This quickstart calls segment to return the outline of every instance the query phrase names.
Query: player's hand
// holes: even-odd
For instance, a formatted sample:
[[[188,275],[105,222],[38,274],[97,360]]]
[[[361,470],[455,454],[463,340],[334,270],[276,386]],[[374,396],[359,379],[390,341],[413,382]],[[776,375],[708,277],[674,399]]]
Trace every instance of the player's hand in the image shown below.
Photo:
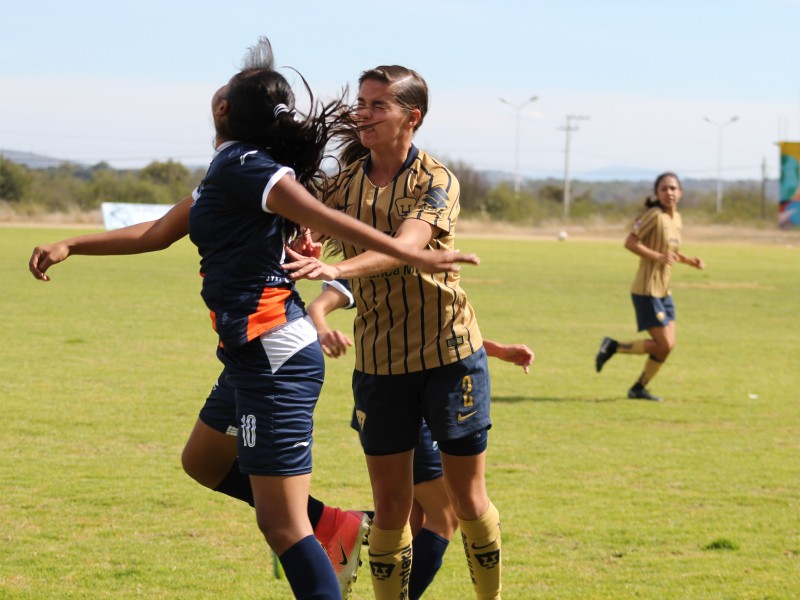
[[[328,357],[337,358],[345,354],[348,347],[353,346],[353,341],[346,335],[340,331],[336,330],[319,334],[319,340],[323,351]]]
[[[699,270],[701,270],[705,268],[705,264],[703,260],[699,257],[695,257],[689,261],[690,266],[691,266]]]
[[[69,255],[69,249],[67,245],[59,242],[60,243],[41,245],[34,248],[29,263],[29,269],[35,278],[44,281],[49,281],[50,277],[46,273],[49,267],[66,259]]]
[[[667,252],[665,253],[661,253],[658,259],[659,263],[667,265],[673,265],[678,259],[678,257],[675,253]]]
[[[299,236],[290,242],[289,246],[296,252],[301,255],[306,257],[319,258],[322,253],[323,243],[314,241],[310,229],[304,228]]]
[[[409,264],[422,272],[430,273],[449,272],[456,272],[460,270],[460,263],[478,265],[480,261],[479,257],[474,254],[463,254],[457,250],[453,251],[445,250],[420,250],[415,257],[410,260]]]
[[[522,367],[525,374],[528,375],[530,366],[534,361],[535,357],[534,353],[530,348],[523,344],[509,344],[504,346],[500,349],[500,353],[497,357],[504,361],[513,363],[514,365]]]
[[[333,265],[329,265],[314,257],[306,257],[286,245],[286,250],[287,256],[293,260],[281,265],[283,269],[290,272],[290,279],[295,280],[304,279],[322,281],[320,280],[329,281],[337,278],[338,274],[338,269]]]

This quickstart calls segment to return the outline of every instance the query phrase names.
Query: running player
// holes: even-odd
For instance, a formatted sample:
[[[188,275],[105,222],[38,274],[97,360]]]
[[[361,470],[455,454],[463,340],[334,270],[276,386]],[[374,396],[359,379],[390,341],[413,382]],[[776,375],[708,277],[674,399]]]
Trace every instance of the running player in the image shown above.
[[[166,232],[166,240],[189,234],[201,255],[202,294],[219,337],[217,354],[224,367],[222,381],[234,398],[237,445],[228,465],[238,457],[240,471],[248,476],[258,525],[270,547],[277,553],[296,598],[341,598],[343,594],[330,561],[314,537],[307,512],[311,471],[312,415],[322,384],[324,364],[317,336],[294,287],[280,266],[286,241],[300,220],[314,229],[410,261],[426,272],[451,269],[454,261],[476,262],[475,257],[460,258],[453,252],[431,253],[406,246],[323,205],[305,189],[318,177],[325,147],[345,106],[340,102],[323,106],[312,102],[309,116],[295,119],[293,92],[284,78],[273,69],[272,49],[264,37],[246,55],[243,68],[213,95],[211,106],[215,130],[215,156],[194,196],[172,209],[172,228]],[[35,277],[47,281],[46,268],[72,254],[122,254],[143,251],[137,240],[144,235],[148,244],[163,230],[153,223],[148,227],[132,227],[120,237],[113,232],[78,238],[34,249],[29,266]],[[224,433],[203,423],[201,437],[207,434],[223,444]],[[209,416],[206,404],[206,418],[213,423],[223,422]]]
[[[609,337],[604,337],[595,358],[596,371],[600,372],[607,361],[616,353],[648,355],[643,372],[638,379],[628,391],[628,398],[652,401],[661,401],[660,397],[652,395],[645,387],[655,376],[675,346],[676,338],[675,308],[670,289],[672,264],[683,263],[698,269],[704,269],[704,263],[699,257],[689,258],[680,253],[682,220],[677,208],[682,195],[682,187],[678,176],[669,171],[658,176],[654,185],[655,198],[648,198],[645,203],[645,210],[635,221],[625,241],[625,248],[640,257],[639,266],[631,290],[639,331],[647,330],[651,338],[628,341],[618,341]]]
[[[291,277],[330,280],[342,278],[353,279],[353,294],[356,302],[354,398],[375,504],[375,515],[369,537],[369,553],[373,587],[377,600],[407,596],[412,559],[412,532],[408,521],[413,502],[413,450],[418,442],[421,423],[424,417],[439,445],[445,482],[461,531],[473,585],[479,598],[500,598],[501,583],[501,545],[499,512],[489,500],[485,483],[485,461],[490,419],[490,385],[486,355],[474,312],[460,286],[459,275],[453,272],[429,276],[399,260],[344,242],[342,263],[330,264],[289,252],[294,261],[283,266],[296,272]],[[412,138],[427,113],[428,93],[426,82],[415,71],[399,66],[383,66],[363,72],[359,80],[357,108],[360,135],[342,154],[345,167],[328,198],[328,204],[413,247],[433,249],[453,248],[455,228],[459,213],[459,181],[444,165],[412,144]]]
[[[429,428],[423,419],[419,442],[414,450],[413,476],[414,482],[414,498],[410,519],[413,538],[412,547],[414,558],[409,579],[409,600],[418,600],[429,586],[442,564],[443,556],[458,525],[457,519],[449,500],[442,476],[442,466],[438,445],[433,439]],[[348,280],[341,279],[323,283],[322,291],[306,308],[317,329],[323,352],[334,359],[342,356],[353,344],[351,339],[341,331],[331,329],[326,318],[329,313],[339,308],[349,309],[356,307]],[[526,376],[534,358],[534,352],[522,344],[501,344],[484,339],[484,347],[488,356],[493,356],[522,367]],[[359,429],[354,413],[353,428]]]

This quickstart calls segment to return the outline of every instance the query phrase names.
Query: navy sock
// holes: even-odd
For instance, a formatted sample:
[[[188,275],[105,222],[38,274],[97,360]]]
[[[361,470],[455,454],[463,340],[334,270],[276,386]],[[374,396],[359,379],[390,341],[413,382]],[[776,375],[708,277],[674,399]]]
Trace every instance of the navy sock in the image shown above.
[[[295,598],[301,599],[314,600],[341,599],[341,594],[337,579],[327,555],[313,535],[304,538],[291,547],[279,557],[282,566]]]
[[[250,506],[254,506],[254,502],[252,490],[250,483],[249,476],[240,472],[238,459],[236,459],[227,475],[214,490],[229,496],[248,503]],[[308,513],[312,528],[316,528],[323,511],[324,504],[313,497],[309,496],[308,505]]]
[[[254,506],[253,493],[248,475],[241,473],[238,459],[236,459],[227,475],[214,490],[237,499],[247,502],[250,506]]]
[[[448,540],[428,530],[422,528],[413,539],[412,545],[413,549],[413,559],[409,585],[409,600],[418,600],[433,580],[442,564],[443,556],[449,544]]]
[[[312,529],[316,530],[318,524],[323,512],[325,505],[320,501],[309,495],[308,500],[308,505],[307,510]]]

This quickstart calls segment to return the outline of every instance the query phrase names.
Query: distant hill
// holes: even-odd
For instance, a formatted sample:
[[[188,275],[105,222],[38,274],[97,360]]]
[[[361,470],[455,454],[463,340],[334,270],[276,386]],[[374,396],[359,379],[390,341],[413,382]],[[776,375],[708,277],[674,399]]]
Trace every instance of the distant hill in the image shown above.
[[[31,169],[44,169],[57,167],[70,162],[65,160],[60,159],[27,152],[23,152],[12,150],[0,149],[0,156],[15,163],[24,165]]]

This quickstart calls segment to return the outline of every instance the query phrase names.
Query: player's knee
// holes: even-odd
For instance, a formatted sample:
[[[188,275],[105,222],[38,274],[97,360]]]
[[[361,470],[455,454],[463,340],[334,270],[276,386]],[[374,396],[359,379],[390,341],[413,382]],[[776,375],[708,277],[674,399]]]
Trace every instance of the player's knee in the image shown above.
[[[458,520],[452,506],[448,504],[446,508],[433,514],[426,513],[425,528],[437,534],[446,539],[451,539],[458,526]]]
[[[200,459],[188,446],[184,448],[181,457],[181,461],[184,472],[195,481],[208,488],[214,489],[225,476],[227,472],[222,472],[218,469],[210,468],[214,466]]]

